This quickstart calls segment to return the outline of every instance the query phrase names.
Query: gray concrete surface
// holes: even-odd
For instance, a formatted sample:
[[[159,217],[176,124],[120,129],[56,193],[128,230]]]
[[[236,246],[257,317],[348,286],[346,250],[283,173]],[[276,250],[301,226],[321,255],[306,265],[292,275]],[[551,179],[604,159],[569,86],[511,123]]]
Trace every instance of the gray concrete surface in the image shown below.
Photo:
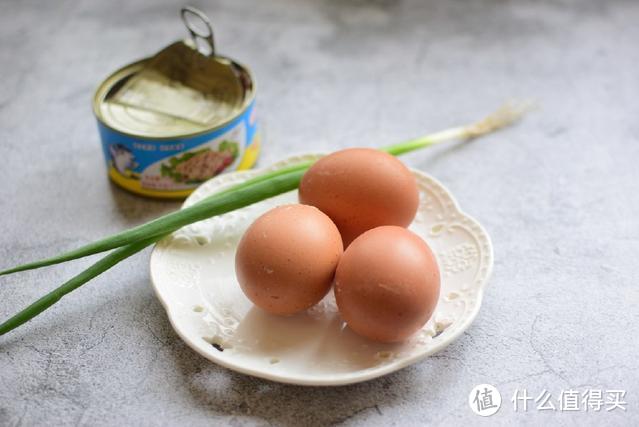
[[[469,331],[443,352],[395,374],[362,384],[337,388],[305,388],[271,383],[226,371],[192,352],[173,332],[148,283],[148,251],[125,262],[68,297],[44,315],[0,339],[0,425],[385,425],[639,425],[639,320],[637,274],[639,247],[639,3],[634,1],[460,1],[227,1],[193,2],[209,13],[216,26],[219,49],[250,64],[260,80],[260,112],[268,132],[262,165],[295,151],[384,145],[474,119],[510,98],[533,97],[542,106],[519,126],[467,145],[442,146],[406,157],[407,163],[433,174],[453,191],[463,208],[486,226],[495,242],[496,266],[481,312]],[[0,1],[0,265],[8,266],[68,249],[177,208],[178,204],[139,199],[108,183],[90,104],[93,88],[113,69],[152,52],[184,34],[177,13],[179,2],[158,1],[48,2]],[[556,402],[562,390],[626,389],[627,411],[575,412],[515,412],[509,399],[517,388],[536,396],[546,389]],[[91,262],[82,261],[0,279],[0,317],[4,319]],[[472,386],[488,382],[501,390],[504,402],[500,411],[489,419],[476,416],[465,402]]]

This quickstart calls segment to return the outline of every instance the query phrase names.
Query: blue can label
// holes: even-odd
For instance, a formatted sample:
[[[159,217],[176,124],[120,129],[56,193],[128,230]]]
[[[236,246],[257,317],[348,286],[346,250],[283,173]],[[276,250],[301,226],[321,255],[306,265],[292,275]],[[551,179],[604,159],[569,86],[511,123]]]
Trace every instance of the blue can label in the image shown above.
[[[184,197],[201,183],[225,171],[247,169],[255,163],[260,149],[260,140],[253,102],[242,114],[229,123],[210,132],[191,137],[170,139],[157,139],[139,138],[121,133],[97,121],[102,141],[103,150],[110,176],[116,183],[132,191],[142,194],[159,197]]]

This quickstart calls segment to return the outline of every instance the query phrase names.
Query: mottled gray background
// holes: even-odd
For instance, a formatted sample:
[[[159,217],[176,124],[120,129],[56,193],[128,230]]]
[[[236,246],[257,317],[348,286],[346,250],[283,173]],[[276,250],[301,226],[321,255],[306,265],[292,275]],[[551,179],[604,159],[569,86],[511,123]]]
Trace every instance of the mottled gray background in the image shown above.
[[[192,352],[174,333],[148,282],[148,251],[125,262],[68,297],[44,315],[0,339],[0,425],[216,425],[349,425],[572,424],[639,425],[639,291],[636,283],[639,247],[639,1],[337,1],[195,1],[215,22],[219,50],[248,63],[258,75],[260,111],[268,133],[261,164],[267,164],[289,153],[361,145],[384,145],[477,118],[510,98],[533,97],[542,106],[519,126],[466,145],[447,145],[405,157],[406,162],[434,175],[453,191],[463,208],[486,226],[494,241],[497,264],[481,310],[473,326],[445,351],[395,374],[362,384],[337,388],[309,388],[281,385],[229,372]],[[179,2],[82,1],[0,1],[0,265],[7,266],[69,249],[177,208],[179,204],[139,199],[108,183],[90,104],[93,89],[111,70],[157,50],[185,33],[177,16]],[[517,387],[536,395],[546,388],[556,400],[563,389],[626,389],[627,412],[589,413],[515,413],[509,399]],[[4,319],[91,262],[86,260],[0,279],[0,317]],[[501,389],[505,404],[495,416],[484,420],[471,412],[466,402],[471,387],[487,381]]]

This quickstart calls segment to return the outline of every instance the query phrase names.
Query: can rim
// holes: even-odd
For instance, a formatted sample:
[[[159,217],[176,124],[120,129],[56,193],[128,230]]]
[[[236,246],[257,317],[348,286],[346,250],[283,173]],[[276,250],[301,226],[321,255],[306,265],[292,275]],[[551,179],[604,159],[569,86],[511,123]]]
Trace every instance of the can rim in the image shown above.
[[[217,55],[227,60],[237,67],[249,77],[251,84],[251,89],[245,98],[241,109],[224,121],[208,128],[194,132],[188,133],[165,136],[151,136],[141,135],[123,130],[108,124],[101,112],[100,106],[103,102],[106,95],[122,78],[115,81],[111,81],[117,74],[125,72],[129,69],[142,65],[151,59],[151,57],[147,57],[133,62],[123,66],[112,72],[100,82],[94,93],[92,105],[94,114],[100,124],[113,131],[127,136],[152,142],[156,141],[159,142],[180,139],[190,138],[200,136],[222,128],[228,125],[245,113],[255,99],[257,88],[257,83],[253,73],[247,66],[231,58]]]

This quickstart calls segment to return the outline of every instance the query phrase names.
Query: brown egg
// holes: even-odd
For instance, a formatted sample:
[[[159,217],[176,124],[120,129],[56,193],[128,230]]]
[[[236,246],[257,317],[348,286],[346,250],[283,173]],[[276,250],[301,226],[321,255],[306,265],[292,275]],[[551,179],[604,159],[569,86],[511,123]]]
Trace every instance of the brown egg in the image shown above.
[[[330,289],[338,261],[343,251],[343,247],[339,231],[329,217],[315,207],[295,204],[277,207],[257,218],[244,234],[238,246],[235,261],[236,276],[244,293],[257,306],[273,314],[288,315],[304,310],[319,302]]]
[[[377,341],[386,342],[399,342],[411,336],[426,323],[434,311],[438,300],[440,288],[440,276],[435,257],[426,243],[418,236],[405,228],[394,226],[382,226],[366,232],[353,241],[345,251],[339,263],[335,278],[335,295],[340,314],[352,330],[361,335]]]
[[[304,174],[299,187],[299,199],[301,203],[316,206],[330,217],[340,230],[345,248],[354,239],[362,233],[377,226],[386,225],[408,226],[414,218],[418,207],[419,195],[416,180],[408,168],[395,157],[379,150],[364,148],[354,148],[338,151],[319,160]]]

